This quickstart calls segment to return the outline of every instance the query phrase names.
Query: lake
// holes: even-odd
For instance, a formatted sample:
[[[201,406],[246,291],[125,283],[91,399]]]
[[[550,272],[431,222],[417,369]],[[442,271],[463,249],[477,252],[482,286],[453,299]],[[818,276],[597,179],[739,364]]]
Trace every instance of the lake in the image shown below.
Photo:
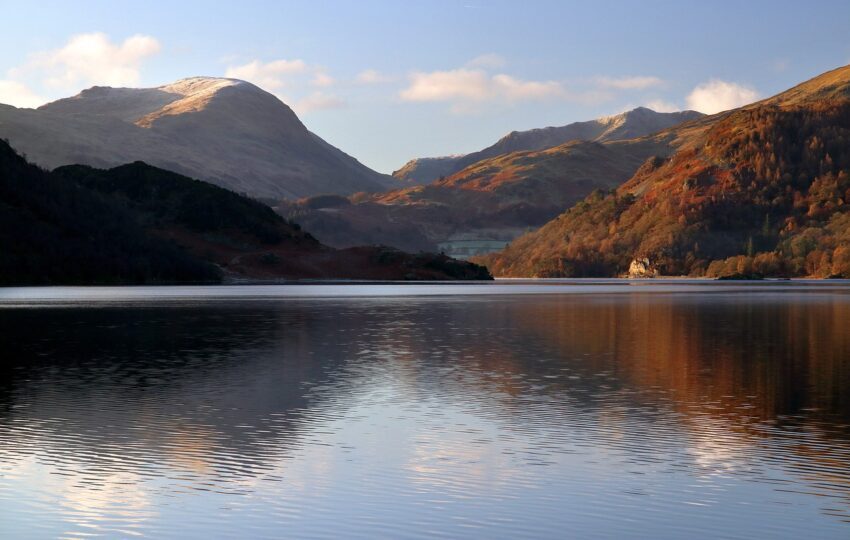
[[[819,538],[850,539],[850,284],[841,281],[732,283],[669,280],[638,282],[601,280],[501,281],[487,284],[358,284],[204,287],[0,288],[0,537],[303,538]]]

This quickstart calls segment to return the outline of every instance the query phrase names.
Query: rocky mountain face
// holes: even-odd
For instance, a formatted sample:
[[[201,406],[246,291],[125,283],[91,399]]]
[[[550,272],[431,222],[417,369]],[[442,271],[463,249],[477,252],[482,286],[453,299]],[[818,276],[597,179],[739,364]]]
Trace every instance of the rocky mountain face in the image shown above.
[[[139,160],[200,179],[257,198],[297,198],[322,194],[349,194],[362,191],[376,192],[399,184],[390,177],[373,171],[309,131],[290,108],[274,96],[249,83],[233,79],[193,77],[155,88],[125,88],[93,87],[73,97],[59,100],[33,110],[0,105],[0,135],[36,164],[49,168],[76,163],[100,167],[111,167]]]
[[[681,123],[701,117],[702,113],[694,111],[685,111],[669,113],[660,113],[644,107],[640,107],[620,114],[582,122],[577,122],[562,126],[511,132],[492,145],[479,151],[464,155],[413,159],[393,173],[394,177],[407,182],[417,184],[426,184],[457,172],[479,161],[500,155],[520,151],[535,151],[558,146],[574,140],[602,142],[631,139],[648,135]]]
[[[596,192],[538,230],[517,239],[503,251],[479,259],[497,275],[552,277],[579,276],[616,276],[642,269],[644,274],[732,277],[783,276],[850,277],[850,65],[824,74],[772,98],[662,132],[675,141],[676,151],[667,157],[647,159],[631,179],[611,193]]]

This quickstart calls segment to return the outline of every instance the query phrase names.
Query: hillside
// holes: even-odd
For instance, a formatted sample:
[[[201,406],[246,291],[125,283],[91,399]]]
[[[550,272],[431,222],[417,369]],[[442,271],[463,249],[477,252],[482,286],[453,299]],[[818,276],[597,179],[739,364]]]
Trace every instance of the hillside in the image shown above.
[[[142,161],[243,193],[262,198],[296,198],[326,193],[347,194],[362,191],[380,191],[399,184],[390,177],[373,171],[308,131],[290,108],[273,95],[249,83],[233,79],[194,77],[156,88],[126,88],[92,87],[75,96],[49,103],[35,110],[0,105],[0,138],[6,138],[36,164],[48,168],[77,163],[106,168],[134,161]]]
[[[458,172],[424,186],[415,186],[372,195],[352,197],[348,204],[324,208],[309,199],[298,204],[282,203],[277,208],[287,217],[298,220],[324,242],[337,247],[371,243],[392,245],[407,250],[434,250],[440,244],[446,245],[458,238],[509,241],[532,228],[537,228],[597,189],[611,189],[626,181],[646,159],[652,156],[667,156],[687,138],[679,140],[671,133],[663,133],[625,141],[592,142],[576,140],[544,150],[512,152],[477,162]]]
[[[643,270],[648,274],[706,276],[755,275],[779,276],[850,277],[850,65],[821,75],[779,95],[739,109],[715,115],[670,134],[683,141],[676,153],[666,159],[649,159],[629,181],[612,192],[597,192],[541,228],[514,241],[505,251],[480,258],[496,275],[553,277],[572,276],[616,276],[628,272],[633,259],[641,262],[632,269]]]
[[[393,172],[392,175],[403,183],[417,185],[423,185],[449,175],[456,171],[456,165],[463,155],[456,155],[452,156],[445,156],[413,159],[409,161],[399,169]]]
[[[219,269],[207,262],[196,259],[166,240],[149,235],[131,214],[116,206],[104,196],[29,164],[5,143],[0,141],[0,284],[49,284],[194,282],[217,282],[222,277]]]
[[[576,140],[603,142],[632,139],[648,135],[687,121],[699,118],[704,115],[695,111],[686,111],[670,113],[660,113],[644,107],[638,108],[615,115],[587,121],[573,123],[558,127],[550,127],[521,131],[512,131],[491,146],[469,154],[431,158],[420,158],[412,160],[392,174],[398,179],[417,184],[426,184],[460,171],[482,160],[513,152],[541,150],[557,146]]]
[[[366,247],[338,250],[324,246],[297,225],[280,217],[265,205],[222,188],[139,162],[106,170],[79,165],[61,167],[50,173],[28,163],[4,143],[0,143],[0,280],[0,284],[172,283],[270,279],[487,279],[490,275],[481,267],[432,254],[411,255],[383,247]]]

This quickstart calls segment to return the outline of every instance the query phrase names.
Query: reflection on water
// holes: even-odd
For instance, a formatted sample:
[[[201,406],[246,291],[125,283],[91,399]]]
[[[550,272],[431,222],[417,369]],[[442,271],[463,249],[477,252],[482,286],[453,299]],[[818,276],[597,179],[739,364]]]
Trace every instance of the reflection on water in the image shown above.
[[[0,308],[0,336],[4,358],[0,388],[0,537],[114,536],[187,537],[437,537],[848,538],[850,525],[850,291],[750,289],[607,294],[603,285],[596,294],[477,295],[397,296],[338,298],[297,298],[97,305],[63,300],[61,308],[44,305]]]

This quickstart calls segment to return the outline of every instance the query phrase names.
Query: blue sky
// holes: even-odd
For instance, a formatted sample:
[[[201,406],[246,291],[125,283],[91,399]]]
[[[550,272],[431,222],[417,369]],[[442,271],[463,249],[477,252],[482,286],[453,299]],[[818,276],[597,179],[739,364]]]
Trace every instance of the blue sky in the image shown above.
[[[378,171],[389,172],[410,158],[472,151],[488,145],[508,131],[563,124],[614,113],[642,104],[665,110],[693,107],[711,112],[770,95],[824,71],[850,63],[850,2],[733,2],[637,1],[631,2],[461,1],[233,2],[223,5],[213,2],[8,2],[0,0],[4,22],[0,45],[0,101],[27,107],[72,94],[91,85],[154,86],[192,75],[234,76],[258,83],[291,105],[310,129]]]

